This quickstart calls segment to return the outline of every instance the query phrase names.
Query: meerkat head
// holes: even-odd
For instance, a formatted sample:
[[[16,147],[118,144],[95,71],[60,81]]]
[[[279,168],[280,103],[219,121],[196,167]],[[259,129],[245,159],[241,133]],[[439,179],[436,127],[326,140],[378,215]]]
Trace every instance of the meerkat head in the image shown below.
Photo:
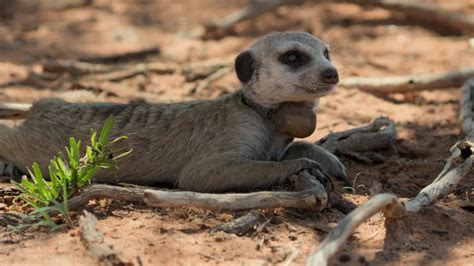
[[[237,56],[235,63],[236,74],[243,86],[244,95],[267,107],[276,106],[284,102],[311,102],[332,92],[339,80],[337,70],[330,61],[328,46],[323,42],[310,34],[302,32],[286,32],[284,33],[275,33],[262,37],[246,50]]]

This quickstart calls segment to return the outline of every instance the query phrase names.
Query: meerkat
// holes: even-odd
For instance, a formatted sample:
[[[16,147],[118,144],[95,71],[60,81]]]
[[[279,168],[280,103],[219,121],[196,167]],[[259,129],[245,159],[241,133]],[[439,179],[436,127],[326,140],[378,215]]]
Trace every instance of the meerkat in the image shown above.
[[[333,91],[339,79],[338,74],[329,57],[328,46],[322,41],[308,33],[298,32],[285,32],[266,35],[238,55],[235,61],[235,70],[242,87],[235,92],[217,99],[168,104],[69,103],[58,99],[46,99],[35,102],[23,123],[16,127],[0,126],[0,157],[4,159],[0,170],[13,171],[12,164],[22,172],[34,162],[38,162],[45,174],[50,159],[67,145],[68,137],[73,136],[87,143],[91,128],[98,130],[109,115],[114,115],[116,123],[112,132],[114,136],[129,136],[120,145],[133,149],[133,153],[119,160],[119,169],[115,171],[103,170],[95,177],[94,182],[109,183],[125,182],[146,185],[169,183],[181,189],[203,192],[216,192],[268,188],[303,170],[316,174],[321,171],[328,175],[348,182],[344,166],[337,157],[315,144],[293,140],[295,136],[307,135],[314,131],[315,121],[313,110],[314,102]],[[296,107],[298,116],[308,116],[310,121],[304,132],[292,134],[291,130],[282,129],[280,119],[274,119],[280,108],[287,105]]]

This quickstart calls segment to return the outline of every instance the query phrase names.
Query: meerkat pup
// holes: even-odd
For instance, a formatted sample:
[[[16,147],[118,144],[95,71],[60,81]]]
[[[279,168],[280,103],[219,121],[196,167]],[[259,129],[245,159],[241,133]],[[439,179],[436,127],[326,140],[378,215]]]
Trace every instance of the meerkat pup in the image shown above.
[[[232,94],[213,100],[168,104],[69,103],[58,99],[48,99],[35,102],[26,119],[19,127],[0,126],[0,157],[4,159],[2,168],[12,170],[11,163],[22,172],[34,162],[38,162],[45,174],[50,159],[67,145],[68,137],[73,136],[87,143],[91,128],[99,130],[109,115],[115,115],[116,123],[112,133],[116,136],[129,136],[120,145],[134,149],[131,154],[121,159],[117,171],[104,170],[95,177],[94,182],[111,183],[124,182],[148,185],[171,183],[182,189],[206,192],[214,192],[268,188],[303,170],[308,170],[316,175],[320,170],[330,176],[347,181],[344,166],[334,155],[311,143],[297,141],[293,142],[293,137],[307,136],[314,131],[315,117],[312,108],[315,101],[333,91],[338,79],[338,72],[331,62],[327,44],[307,33],[297,32],[273,33],[263,37],[237,56],[235,63],[236,74],[241,83],[241,89]],[[304,127],[292,131],[278,115],[285,115],[285,109],[296,114],[296,118],[289,121],[309,121]]]

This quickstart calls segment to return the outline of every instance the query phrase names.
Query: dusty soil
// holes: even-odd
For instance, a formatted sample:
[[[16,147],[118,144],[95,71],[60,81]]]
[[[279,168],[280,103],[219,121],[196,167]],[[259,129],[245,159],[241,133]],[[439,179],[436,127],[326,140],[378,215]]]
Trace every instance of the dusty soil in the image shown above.
[[[468,45],[469,36],[453,36],[425,25],[421,26],[384,10],[376,8],[367,10],[348,4],[309,4],[280,8],[275,12],[263,15],[257,21],[240,23],[233,34],[218,40],[201,40],[193,37],[196,28],[211,18],[221,18],[244,6],[247,1],[149,1],[114,1],[96,0],[91,4],[74,6],[78,1],[64,1],[8,1],[0,4],[0,102],[27,102],[81,88],[95,93],[98,99],[117,102],[145,101],[150,102],[168,102],[216,97],[235,90],[239,85],[233,71],[201,91],[193,92],[200,81],[187,82],[181,73],[164,75],[152,74],[140,75],[117,82],[105,82],[84,86],[85,80],[75,80],[67,74],[47,79],[33,76],[39,65],[44,59],[70,59],[91,58],[134,51],[158,45],[162,52],[147,57],[114,64],[131,64],[145,62],[173,63],[183,66],[206,60],[231,58],[258,37],[272,31],[295,30],[308,31],[330,43],[332,56],[342,78],[350,76],[387,76],[401,74],[446,71],[473,65],[474,49]],[[321,213],[293,210],[275,210],[266,212],[272,219],[261,232],[244,236],[220,233],[210,235],[209,228],[242,215],[242,213],[217,213],[195,209],[155,209],[115,202],[98,201],[86,207],[100,219],[99,228],[116,251],[135,265],[172,264],[271,264],[283,262],[296,250],[300,253],[291,263],[304,264],[307,257],[344,215],[333,207]],[[459,88],[379,97],[354,89],[339,88],[335,93],[323,99],[318,114],[318,130],[309,140],[313,141],[329,133],[366,124],[381,115],[388,116],[397,122],[398,140],[392,149],[380,152],[385,162],[373,165],[342,158],[352,179],[358,174],[355,194],[338,187],[337,192],[356,204],[366,202],[373,180],[383,183],[383,190],[405,198],[413,196],[439,173],[452,145],[462,136],[458,122]],[[474,174],[470,174],[454,193],[418,214],[386,227],[384,217],[376,216],[358,228],[333,263],[362,264],[420,264],[469,265],[474,262]],[[52,232],[37,232],[20,235],[3,234],[0,243],[0,264],[89,265],[97,263],[86,251],[75,229]],[[446,8],[474,14],[474,3],[461,1],[434,1]],[[14,207],[6,194],[0,198],[0,210],[8,210]],[[12,185],[0,183],[0,191],[4,192]],[[61,7],[62,3],[73,3],[70,7]]]

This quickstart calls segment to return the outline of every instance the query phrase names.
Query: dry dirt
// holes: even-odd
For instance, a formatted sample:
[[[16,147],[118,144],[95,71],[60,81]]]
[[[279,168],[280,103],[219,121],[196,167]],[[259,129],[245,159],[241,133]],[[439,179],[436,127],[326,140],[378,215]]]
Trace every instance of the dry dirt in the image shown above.
[[[379,8],[365,10],[351,4],[309,4],[280,8],[275,12],[263,15],[255,22],[244,22],[238,25],[234,34],[218,40],[201,40],[193,37],[194,29],[210,19],[223,17],[245,5],[247,1],[175,1],[127,0],[117,1],[95,0],[92,5],[64,8],[61,3],[77,3],[82,1],[45,1],[7,1],[0,4],[0,102],[27,102],[84,87],[96,94],[99,99],[118,102],[142,101],[153,102],[168,102],[216,97],[235,90],[238,85],[235,75],[231,72],[202,91],[192,93],[198,82],[187,82],[180,73],[165,75],[152,74],[140,75],[118,82],[104,82],[81,87],[67,75],[46,79],[37,79],[31,73],[43,59],[69,59],[88,58],[134,51],[159,44],[161,53],[140,59],[115,64],[150,62],[176,63],[182,66],[210,59],[231,58],[258,37],[272,31],[295,30],[308,31],[330,43],[332,57],[343,79],[349,76],[378,76],[443,71],[473,66],[474,50],[468,43],[469,36],[454,36],[425,25],[421,26]],[[272,219],[261,232],[246,237],[222,233],[210,234],[208,228],[232,219],[242,213],[217,213],[195,209],[154,209],[122,203],[99,201],[86,207],[99,218],[99,228],[116,251],[135,265],[178,264],[273,264],[283,262],[296,250],[300,253],[292,263],[303,265],[307,257],[344,215],[334,208],[321,213],[293,210],[266,211]],[[365,203],[373,180],[382,182],[384,192],[391,192],[401,197],[412,197],[439,173],[452,145],[462,137],[458,121],[459,88],[378,97],[355,89],[339,88],[335,93],[323,99],[318,114],[318,130],[309,140],[315,140],[331,132],[363,125],[381,115],[388,116],[397,122],[398,139],[393,149],[381,152],[384,163],[370,165],[344,158],[351,179],[358,175],[356,193],[337,189],[339,193],[356,204]],[[386,265],[410,264],[427,265],[472,265],[474,261],[474,181],[472,172],[454,192],[433,206],[386,229],[384,217],[376,216],[359,227],[332,263]],[[38,232],[12,236],[4,235],[0,243],[0,265],[21,264],[64,265],[83,264],[92,265],[98,263],[88,255],[78,236],[76,229],[64,230],[52,233]],[[470,1],[440,1],[434,1],[448,8],[474,14],[474,4]],[[0,202],[0,210],[12,208],[4,195]],[[0,184],[0,191],[4,191],[10,184]]]

